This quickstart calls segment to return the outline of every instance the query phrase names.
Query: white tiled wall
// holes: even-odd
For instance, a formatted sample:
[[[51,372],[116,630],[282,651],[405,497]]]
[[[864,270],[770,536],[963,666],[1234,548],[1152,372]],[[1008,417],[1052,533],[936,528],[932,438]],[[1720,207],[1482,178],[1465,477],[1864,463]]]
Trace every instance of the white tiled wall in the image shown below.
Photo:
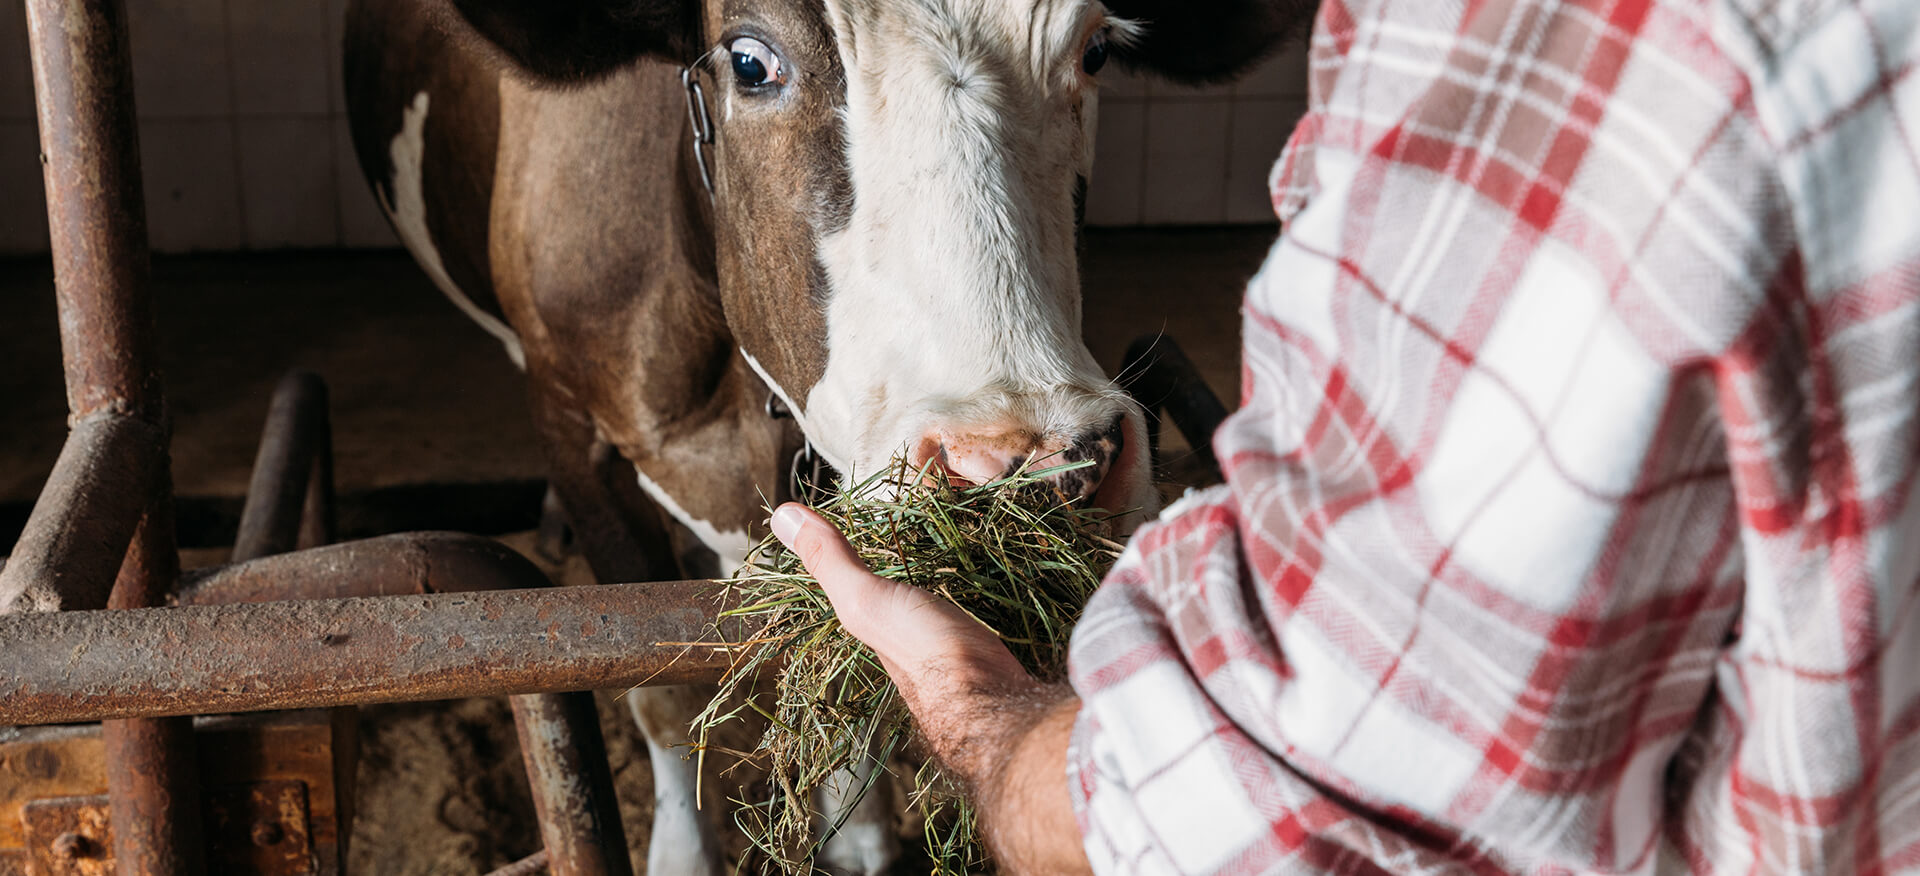
[[[347,134],[338,47],[346,0],[128,0],[151,242],[158,252],[319,247],[378,247],[396,244],[358,171]],[[1264,176],[1305,104],[1304,50],[1296,46],[1234,85],[1190,90],[1114,72],[1104,75],[1096,173],[1089,192],[1088,222],[1105,226],[1269,222]],[[44,252],[47,244],[23,0],[0,0],[0,253]]]
[[[1118,72],[1103,75],[1096,168],[1089,195],[1087,222],[1101,226],[1264,223],[1274,221],[1266,190],[1267,173],[1306,106],[1307,78],[1305,47],[1296,43],[1234,84],[1189,88]]]
[[[397,244],[361,178],[348,142],[337,51],[345,0],[127,0],[150,236],[154,250],[165,252],[351,246],[391,246]],[[0,253],[44,251],[47,238],[22,0],[0,0]]]

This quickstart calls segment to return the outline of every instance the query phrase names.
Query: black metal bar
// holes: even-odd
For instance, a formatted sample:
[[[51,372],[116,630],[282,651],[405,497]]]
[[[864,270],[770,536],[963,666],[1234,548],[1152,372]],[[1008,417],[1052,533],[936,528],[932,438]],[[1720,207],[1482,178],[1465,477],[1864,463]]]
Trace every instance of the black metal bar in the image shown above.
[[[1211,437],[1228,415],[1226,407],[1207,385],[1198,370],[1177,343],[1165,335],[1147,335],[1136,339],[1126,350],[1121,373],[1128,376],[1128,390],[1148,412],[1149,440],[1158,463],[1158,440],[1161,410],[1174,423],[1193,450],[1207,466],[1217,471],[1219,466],[1212,449]]]
[[[281,380],[274,393],[256,457],[234,544],[234,560],[247,560],[294,550],[304,538],[327,540],[327,517],[330,513],[330,475],[328,429],[326,385],[314,374],[295,371]]]

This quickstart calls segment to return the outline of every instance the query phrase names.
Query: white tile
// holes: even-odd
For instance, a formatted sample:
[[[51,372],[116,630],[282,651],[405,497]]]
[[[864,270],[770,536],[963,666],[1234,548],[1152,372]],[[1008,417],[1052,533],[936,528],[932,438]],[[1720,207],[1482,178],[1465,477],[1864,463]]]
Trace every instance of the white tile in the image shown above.
[[[330,114],[340,114],[346,111],[343,77],[343,44],[346,14],[346,0],[325,0],[325,39],[324,48],[327,60],[327,74],[328,110]]]
[[[1226,182],[1226,221],[1234,223],[1270,223],[1275,221],[1268,186],[1269,174],[1293,128],[1305,110],[1305,105],[1296,100],[1241,99],[1234,103]]]
[[[6,193],[0,200],[0,254],[40,253],[47,250],[49,241],[37,128],[32,122],[0,122],[0,193]]]
[[[325,4],[308,0],[230,0],[228,18],[234,57],[232,80],[235,112],[240,115],[326,114],[329,106],[327,16]]]
[[[1097,226],[1125,226],[1138,224],[1141,218],[1145,149],[1145,105],[1135,101],[1102,101],[1099,110],[1095,166],[1089,186],[1086,208],[1086,223]]]
[[[336,191],[340,222],[341,245],[350,248],[389,248],[398,246],[399,242],[364,176],[354,153],[347,118],[337,115],[331,122],[334,138]]]
[[[137,112],[144,118],[206,118],[230,115],[232,108],[225,12],[222,0],[128,0],[129,37],[133,59]]]
[[[1308,67],[1307,46],[1302,41],[1290,41],[1282,51],[1264,61],[1234,84],[1234,93],[1241,97],[1280,97],[1303,98],[1308,94]]]
[[[1144,221],[1148,224],[1209,224],[1225,222],[1225,190],[1228,129],[1230,105],[1220,100],[1173,102],[1156,100],[1147,104],[1147,140]]]
[[[224,119],[165,120],[153,119],[142,122],[140,137],[150,241],[155,252],[237,249],[244,243],[235,163],[233,122]]]
[[[240,178],[246,241],[251,249],[333,246],[340,241],[332,133],[329,118],[289,118],[244,118],[237,120]]]
[[[34,116],[34,102],[28,39],[24,5],[17,2],[0,2],[0,120],[31,120]]]

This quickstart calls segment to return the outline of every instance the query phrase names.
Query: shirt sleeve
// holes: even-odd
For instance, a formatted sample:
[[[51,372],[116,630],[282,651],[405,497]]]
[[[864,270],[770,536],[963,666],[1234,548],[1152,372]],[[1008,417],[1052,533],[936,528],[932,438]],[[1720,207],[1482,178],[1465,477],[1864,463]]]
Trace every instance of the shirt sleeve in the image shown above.
[[[1242,405],[1214,439],[1227,484],[1183,499],[1138,534],[1075,630],[1070,677],[1084,704],[1068,753],[1068,782],[1097,873],[1443,872],[1881,872],[1920,865],[1920,554],[1912,489],[1920,443],[1920,227],[1891,204],[1920,204],[1920,10],[1889,3],[1698,7],[1660,2],[1392,4],[1323,3],[1313,45],[1314,102],[1273,183],[1285,230],[1246,293]]]

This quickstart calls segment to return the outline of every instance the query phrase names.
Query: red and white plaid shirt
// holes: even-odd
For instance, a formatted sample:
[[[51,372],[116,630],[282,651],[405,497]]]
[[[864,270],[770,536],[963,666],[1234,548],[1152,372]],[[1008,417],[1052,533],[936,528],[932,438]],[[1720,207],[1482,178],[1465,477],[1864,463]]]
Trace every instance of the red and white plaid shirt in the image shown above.
[[[1085,703],[1069,752],[1069,781],[1089,855],[1099,873],[1436,872],[1882,873],[1920,871],[1920,333],[1920,8],[1916,0],[1591,0],[1327,0],[1314,30],[1312,107],[1276,170],[1274,195],[1286,229],[1245,298],[1243,406],[1215,438],[1228,485],[1185,499],[1137,536],[1074,635],[1072,678]]]

